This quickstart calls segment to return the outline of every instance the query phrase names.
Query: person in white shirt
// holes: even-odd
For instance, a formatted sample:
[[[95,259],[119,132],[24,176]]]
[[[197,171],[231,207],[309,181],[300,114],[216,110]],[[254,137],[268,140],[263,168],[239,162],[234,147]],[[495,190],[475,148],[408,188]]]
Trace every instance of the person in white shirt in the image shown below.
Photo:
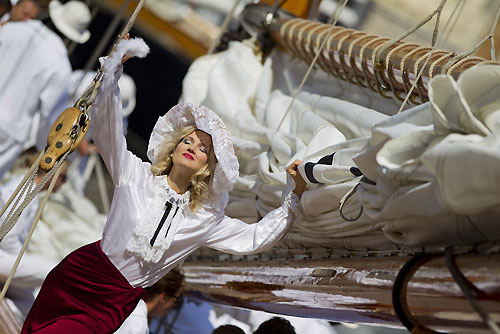
[[[38,290],[49,272],[57,263],[31,254],[25,254],[21,260],[10,285],[6,296],[13,301],[15,309],[13,310],[18,320],[22,322],[27,314],[36,296]],[[27,206],[23,211],[14,227],[7,233],[0,243],[0,286],[6,281],[13,267],[19,253],[25,241],[34,219],[39,206],[39,198],[35,197]],[[3,207],[23,178],[24,174],[20,175],[14,175],[0,185],[0,207]],[[54,186],[53,191],[57,191],[64,182],[67,168],[66,163]],[[26,162],[28,168],[36,158],[37,154],[33,156],[27,155]],[[43,171],[39,171],[34,183],[39,184],[45,174]],[[51,182],[49,181],[42,190],[46,190]]]
[[[181,304],[172,311],[167,313],[163,319],[153,319],[151,326],[155,332],[161,333],[164,332],[171,334],[212,334],[214,327],[210,320],[210,315],[215,313],[211,304],[204,301],[186,296]]]
[[[40,10],[40,4],[38,0],[19,0],[17,3],[12,5],[12,7],[4,19],[1,14],[2,20],[0,26],[8,22],[13,22],[24,21],[28,20],[35,19],[39,16]]]
[[[232,188],[238,175],[238,164],[228,131],[218,116],[211,110],[201,105],[189,104],[176,105],[158,120],[152,133],[147,153],[152,163],[144,162],[127,150],[123,129],[121,100],[117,82],[122,70],[121,62],[124,55],[128,56],[147,53],[147,47],[141,39],[123,40],[113,55],[103,60],[104,75],[100,91],[90,115],[93,122],[93,136],[98,149],[108,169],[115,187],[109,216],[101,240],[74,251],[49,273],[23,326],[22,333],[51,333],[55,332],[92,333],[110,333],[116,331],[144,295],[144,288],[152,285],[199,248],[204,246],[235,254],[252,254],[268,249],[276,244],[300,215],[299,198],[305,188],[305,183],[296,169],[301,161],[296,161],[287,169],[295,184],[290,179],[290,189],[284,193],[282,206],[271,212],[254,225],[225,216],[224,209],[228,202],[228,193]]]
[[[149,320],[153,317],[162,317],[178,303],[182,300],[182,292],[184,281],[184,275],[179,269],[175,268],[170,271],[161,279],[150,287],[146,288],[147,296],[147,301],[141,299],[134,310],[121,326],[114,334],[149,334]]]
[[[55,1],[51,1],[49,5],[50,18],[45,21],[32,20],[16,22],[8,22],[0,27],[0,58],[2,62],[2,69],[0,73],[0,179],[25,148],[25,143],[30,135],[30,130],[34,127],[38,127],[37,136],[41,136],[37,143],[46,143],[46,138],[52,122],[57,114],[61,112],[66,108],[67,94],[67,83],[71,74],[71,68],[66,47],[58,33],[82,44],[89,38],[90,34],[86,27],[90,21],[90,11],[84,3],[72,0],[63,5]],[[40,119],[37,125],[35,119]]]
[[[8,20],[10,16],[9,13],[12,7],[10,0],[0,0],[0,25],[1,27],[2,23]]]

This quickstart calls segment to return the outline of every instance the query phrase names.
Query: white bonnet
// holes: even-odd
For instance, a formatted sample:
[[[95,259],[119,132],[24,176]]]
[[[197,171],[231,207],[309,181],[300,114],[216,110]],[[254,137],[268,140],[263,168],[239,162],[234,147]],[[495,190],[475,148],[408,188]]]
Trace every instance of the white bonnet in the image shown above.
[[[220,118],[211,110],[205,106],[188,103],[175,105],[163,116],[159,118],[150,137],[147,154],[151,162],[154,163],[159,151],[159,146],[172,134],[174,130],[189,125],[193,125],[198,129],[203,131],[211,135],[215,155],[218,161],[215,170],[212,185],[212,191],[216,194],[221,195],[230,191],[233,187],[239,172],[239,166],[238,161],[235,155],[229,132]]]

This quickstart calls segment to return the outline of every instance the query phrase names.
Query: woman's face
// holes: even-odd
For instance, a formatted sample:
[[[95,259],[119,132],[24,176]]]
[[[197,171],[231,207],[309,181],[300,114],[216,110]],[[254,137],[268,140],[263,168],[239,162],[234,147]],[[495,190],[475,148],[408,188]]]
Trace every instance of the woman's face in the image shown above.
[[[210,152],[209,152],[211,145],[211,136],[200,130],[196,130],[189,134],[181,140],[173,154],[173,162],[176,168],[185,168],[194,174],[207,165]]]

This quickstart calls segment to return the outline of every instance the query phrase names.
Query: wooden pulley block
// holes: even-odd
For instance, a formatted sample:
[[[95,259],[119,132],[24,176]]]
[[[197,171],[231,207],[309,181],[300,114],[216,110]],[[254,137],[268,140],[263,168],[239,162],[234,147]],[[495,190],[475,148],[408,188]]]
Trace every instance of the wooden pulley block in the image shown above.
[[[84,137],[90,124],[90,120],[87,114],[82,112],[79,108],[71,107],[64,110],[54,123],[51,128],[48,135],[47,142],[46,151],[40,162],[40,166],[43,170],[48,171],[54,166],[55,162],[67,152],[73,152],[77,147]]]

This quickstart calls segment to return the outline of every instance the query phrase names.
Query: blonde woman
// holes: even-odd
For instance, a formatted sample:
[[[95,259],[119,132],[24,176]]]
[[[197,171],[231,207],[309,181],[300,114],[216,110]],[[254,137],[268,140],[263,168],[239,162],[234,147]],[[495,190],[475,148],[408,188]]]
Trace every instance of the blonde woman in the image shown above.
[[[141,298],[145,299],[144,288],[152,285],[188,256],[203,246],[234,254],[252,254],[269,248],[277,243],[300,213],[298,201],[306,185],[297,171],[298,160],[287,169],[296,183],[295,191],[286,193],[281,207],[271,212],[256,224],[247,224],[242,221],[225,216],[224,211],[228,201],[228,193],[232,188],[238,175],[238,162],[226,127],[214,112],[203,106],[192,104],[176,105],[158,120],[151,135],[147,154],[152,163],[144,162],[128,151],[122,129],[121,103],[117,81],[121,73],[121,57],[125,54],[118,52],[111,58],[106,60],[106,70],[101,91],[92,114],[94,139],[110,173],[115,187],[109,217],[100,241],[83,247],[68,255],[48,276],[24,324],[22,333],[113,333],[131,312]]]

